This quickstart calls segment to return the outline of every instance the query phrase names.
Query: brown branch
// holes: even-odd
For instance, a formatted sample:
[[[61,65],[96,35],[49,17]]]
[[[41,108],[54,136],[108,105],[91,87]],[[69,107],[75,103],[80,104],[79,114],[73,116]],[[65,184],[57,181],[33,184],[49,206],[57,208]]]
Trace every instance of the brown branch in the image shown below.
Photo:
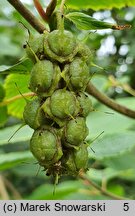
[[[115,101],[111,99],[107,96],[99,91],[90,81],[89,84],[87,87],[86,91],[91,95],[107,106],[116,111],[131,118],[135,118],[135,111],[128,108],[115,102]]]
[[[4,177],[4,180],[5,184],[10,191],[12,192],[14,199],[21,200],[22,198],[22,197],[15,187],[9,180]]]
[[[57,4],[57,0],[51,0],[51,1],[47,7],[46,10],[46,14],[48,17],[49,18],[52,14],[55,9]]]
[[[120,200],[129,200],[129,198],[119,196],[112,193],[102,188],[94,182],[89,179],[85,174],[81,173],[80,172],[79,176],[81,179],[87,182],[87,184],[93,187],[99,191],[102,193],[100,194],[102,194],[111,198],[111,199]]]
[[[29,22],[31,26],[40,33],[43,33],[44,30],[46,30],[44,25],[28,10],[21,2],[20,0],[7,0],[22,16],[23,17],[28,21],[28,24]]]
[[[44,21],[48,23],[49,20],[47,15],[39,1],[40,0],[33,0],[34,2],[34,4],[38,12],[43,19]]]
[[[5,185],[4,179],[2,175],[0,175],[0,195],[3,200],[9,200],[10,198]]]

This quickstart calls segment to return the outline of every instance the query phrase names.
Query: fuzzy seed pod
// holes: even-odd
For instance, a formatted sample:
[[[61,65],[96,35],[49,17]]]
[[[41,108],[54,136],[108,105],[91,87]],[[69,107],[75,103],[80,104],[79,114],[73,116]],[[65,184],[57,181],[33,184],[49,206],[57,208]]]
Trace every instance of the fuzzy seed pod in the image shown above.
[[[84,140],[87,137],[88,133],[88,129],[86,125],[85,119],[81,117],[77,117],[76,119],[72,120],[70,120],[67,124],[65,128],[64,137],[65,141],[66,139],[65,145],[69,147],[79,146]]]
[[[69,68],[69,77],[70,83],[69,87],[75,91],[77,90],[78,91],[85,91],[85,90],[90,79],[90,74],[88,65],[80,58],[76,58],[73,60],[74,61],[70,63]]]
[[[30,149],[32,153],[37,159],[40,165],[45,167],[46,168],[51,165],[59,161],[63,154],[61,146],[60,140],[57,136],[54,130],[51,128],[50,130],[44,129],[39,129],[34,132],[32,137],[30,141]]]
[[[42,93],[43,92],[48,90],[48,89],[51,85],[53,79],[54,71],[53,65],[51,61],[45,60],[41,60],[43,61],[38,61],[34,66],[32,69],[31,74],[29,86],[32,91],[38,94]]]
[[[44,117],[43,113],[40,107],[40,100],[37,98],[33,100],[28,102],[25,107],[24,109],[23,116],[25,123],[28,124],[31,128],[35,129],[39,128],[42,125],[46,123],[46,121]]]
[[[36,59],[35,56],[37,56],[40,60],[40,57],[43,53],[43,48],[44,38],[44,34],[40,34],[35,36],[31,35],[30,36],[28,42],[28,44],[26,44],[26,53],[29,58],[35,63],[36,63]]]
[[[51,60],[55,60],[61,63],[68,61],[72,61],[73,58],[76,54],[78,50],[78,46],[75,38],[71,32],[64,30],[65,31],[55,30],[46,35],[46,36],[44,39],[44,52]]]
[[[73,154],[74,156],[74,160],[76,167],[77,171],[78,170],[82,169],[85,170],[87,169],[88,161],[88,154],[87,145],[83,143],[82,143],[79,148],[79,150],[74,150]]]
[[[76,114],[77,114],[78,110],[78,105],[79,107],[78,101],[77,101],[75,96],[73,92],[68,91],[64,89],[58,89],[60,90],[56,90],[52,95],[50,99],[50,108],[53,115],[61,119],[69,118],[70,116],[70,118]]]
[[[78,100],[80,105],[80,113],[79,111],[80,116],[85,117],[87,117],[89,113],[93,111],[93,108],[92,103],[90,99],[85,93],[79,92],[78,96],[77,97]]]
[[[86,44],[82,43],[79,43],[79,50],[77,54],[77,57],[79,57],[85,62],[89,65],[90,65],[91,57],[92,59],[92,54],[89,48]]]
[[[76,176],[77,175],[77,171],[76,166],[74,159],[74,156],[72,152],[70,152],[66,155],[64,155],[66,156],[62,158],[62,162],[63,174],[66,175],[71,175]]]
[[[89,67],[91,59],[91,52],[88,46],[76,40],[76,39],[72,33],[64,29],[64,21],[61,17],[61,12],[57,16],[57,26],[59,30],[54,30],[49,33],[46,31],[42,34],[35,37],[30,35],[29,40],[26,46],[26,52],[28,56],[34,63],[31,73],[29,85],[30,90],[36,94],[37,98],[27,103],[24,109],[23,115],[25,123],[35,130],[30,141],[30,149],[33,155],[38,161],[39,165],[43,166],[47,175],[52,175],[56,178],[62,175],[69,175],[77,176],[81,170],[87,171],[88,155],[87,144],[84,144],[87,136],[89,132],[86,123],[86,118],[89,112],[93,110],[91,101],[85,93],[86,88],[90,79],[90,74]]]
[[[53,122],[55,122],[61,127],[63,127],[66,123],[67,120],[65,119],[60,119],[54,116],[51,111],[50,106],[50,98],[47,98],[45,102],[43,103],[42,107],[41,107],[46,117],[46,118],[50,118]]]
[[[43,61],[38,61],[33,67],[32,72],[31,70],[31,74],[29,86],[30,90],[41,96],[46,96],[50,94],[54,91],[58,84],[60,77],[60,71],[59,67],[55,64],[48,60],[41,60]],[[56,82],[57,80],[57,84]]]
[[[68,151],[68,153],[64,156],[63,156],[61,161],[62,165],[61,163],[62,169],[62,174],[67,175],[71,175],[75,176],[79,174],[80,170],[86,171],[87,170],[88,162],[88,154],[87,145],[82,143],[79,148],[78,150]]]

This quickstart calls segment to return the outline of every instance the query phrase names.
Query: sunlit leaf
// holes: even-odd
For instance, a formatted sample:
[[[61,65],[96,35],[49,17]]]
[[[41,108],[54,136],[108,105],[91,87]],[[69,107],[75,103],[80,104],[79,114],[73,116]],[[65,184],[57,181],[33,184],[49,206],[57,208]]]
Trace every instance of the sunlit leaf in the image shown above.
[[[96,141],[91,144],[91,148],[95,151],[94,152],[90,150],[89,153],[90,157],[94,157],[92,158],[103,160],[104,158],[108,158],[115,157],[124,153],[132,150],[135,146],[135,133],[131,131],[125,131],[125,134],[124,132],[122,133],[118,132],[120,133],[111,134],[101,137],[103,138],[98,138]]]
[[[121,8],[127,6],[135,6],[135,0],[106,0],[108,1],[102,0],[99,1],[97,0],[92,1],[88,0],[76,0],[78,1],[71,0],[67,0],[66,5],[69,7],[76,9],[86,9],[90,8],[94,10],[104,9]]]
[[[68,14],[67,13],[66,18],[67,18],[71,20],[77,27],[78,28],[84,30],[95,30],[106,29],[110,29],[121,30],[126,28],[130,28],[130,25],[123,25],[121,26],[114,24],[98,20],[86,14],[79,12],[73,12]]]
[[[29,126],[25,126],[18,131],[16,130],[18,130],[19,127],[20,129],[20,124],[18,124],[16,125],[4,128],[0,130],[0,146],[9,144],[13,144],[21,142],[27,142],[29,143],[30,138],[32,135],[33,131]],[[11,142],[8,142],[9,138],[17,131],[17,133],[16,133],[10,141]]]
[[[31,151],[26,151],[24,152],[15,152],[3,154],[0,154],[0,170],[4,170],[9,168],[12,167],[16,166],[20,163],[25,162],[28,160],[29,160],[33,159],[33,155],[29,152]]]
[[[0,75],[3,74],[9,74],[13,73],[22,74],[26,74],[30,73],[32,67],[32,63],[29,59],[25,58],[27,59],[20,60],[19,62],[12,66],[3,66],[5,65],[0,66]]]
[[[5,82],[5,86],[6,94],[5,100],[11,99],[13,97],[17,95],[19,95],[21,96],[19,92],[24,93],[30,92],[30,90],[28,88],[29,79],[30,75],[28,74],[12,74],[8,76],[7,77]],[[19,99],[15,100],[8,104],[8,113],[15,117],[22,118],[23,111],[26,104],[25,98],[21,97]]]

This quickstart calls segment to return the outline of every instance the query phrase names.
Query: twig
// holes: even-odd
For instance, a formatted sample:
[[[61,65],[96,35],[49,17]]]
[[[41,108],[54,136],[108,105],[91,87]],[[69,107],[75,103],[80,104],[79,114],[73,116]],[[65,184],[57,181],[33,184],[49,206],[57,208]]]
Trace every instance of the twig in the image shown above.
[[[89,179],[85,174],[81,173],[80,172],[79,176],[81,179],[87,182],[87,184],[93,187],[99,191],[104,195],[109,197],[114,200],[128,200],[129,198],[119,196],[109,192],[109,191],[106,190],[102,188],[94,182]]]
[[[61,3],[60,8],[61,14],[64,14],[64,7],[66,0],[62,0]]]
[[[47,17],[46,13],[43,8],[39,1],[40,0],[33,0],[34,2],[34,4],[38,12],[43,19],[44,21],[48,23],[49,19],[48,21],[48,15]]]
[[[135,91],[131,86],[126,83],[122,83],[120,82],[116,79],[115,78],[113,75],[110,75],[108,78],[111,83],[112,86],[115,87],[119,86],[125,91],[133,96],[135,96]]]
[[[7,191],[5,185],[4,180],[2,175],[0,175],[0,194],[2,199],[5,200],[9,200],[10,199]]]
[[[49,18],[50,17],[55,9],[57,4],[57,0],[51,0],[51,1],[47,7],[46,10],[46,14]]]
[[[44,25],[28,10],[21,2],[20,0],[7,0],[22,16],[23,17],[28,21],[28,24],[29,22],[31,26],[40,33],[43,33],[44,30],[46,30]]]
[[[107,106],[116,111],[131,118],[135,118],[135,111],[128,108],[115,102],[115,101],[111,99],[107,96],[99,91],[90,81],[89,84],[87,87],[86,91],[91,95]]]
[[[13,97],[9,99],[5,100],[1,102],[0,103],[0,107],[3,106],[7,105],[19,99],[22,99],[22,97],[26,98],[24,97],[36,96],[36,94],[32,92],[27,92],[29,93],[25,93],[21,95],[20,94]]]
[[[5,183],[8,188],[12,193],[14,197],[14,199],[16,199],[21,200],[22,198],[20,194],[16,189],[14,186],[8,179],[4,178]]]

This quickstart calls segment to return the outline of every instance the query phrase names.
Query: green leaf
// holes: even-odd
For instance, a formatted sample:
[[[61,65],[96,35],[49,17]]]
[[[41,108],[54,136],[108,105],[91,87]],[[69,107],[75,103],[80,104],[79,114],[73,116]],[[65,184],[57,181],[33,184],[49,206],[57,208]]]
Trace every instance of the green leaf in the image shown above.
[[[11,57],[15,56],[14,57],[19,55],[20,50],[19,46],[16,45],[12,43],[12,39],[10,38],[8,34],[5,34],[1,32],[0,37],[1,44],[0,47],[0,52],[2,56],[13,56]]]
[[[132,152],[125,152],[125,154],[120,155],[114,158],[109,158],[104,160],[103,163],[107,166],[111,167],[113,169],[120,171],[130,170],[133,169],[135,170],[135,150],[130,151]]]
[[[66,181],[59,183],[56,187],[56,191],[54,195],[53,194],[53,189],[54,185],[50,184],[48,184],[42,185],[35,189],[36,190],[32,192],[30,196],[29,196],[24,199],[37,200],[87,200],[94,200],[100,199],[98,200],[108,199],[108,197],[103,196],[99,194],[98,195],[96,194],[90,193],[90,190],[85,186],[84,186],[80,180],[72,180],[74,181],[69,180],[71,181]],[[45,193],[42,192],[45,191]]]
[[[0,154],[0,170],[5,170],[18,165],[19,163],[24,162],[27,160],[29,160],[33,159],[33,158],[32,154],[28,151],[24,151],[26,152],[16,152],[10,153]]]
[[[0,127],[4,125],[6,122],[8,117],[7,112],[7,108],[5,105],[4,107],[0,107]],[[5,91],[2,84],[0,82],[0,103],[2,101],[5,96]]]
[[[10,73],[25,74],[30,73],[31,69],[33,65],[31,61],[27,58],[25,58],[21,60],[16,64],[12,66],[0,66],[0,75],[3,74],[12,74]]]
[[[129,118],[112,110],[104,105],[100,104],[96,107],[93,107],[98,111],[91,112],[87,118],[87,125],[89,129],[89,134],[88,139],[90,138],[91,140],[94,136],[95,137],[103,131],[105,135],[116,133],[119,131],[120,133],[125,131],[131,128],[135,125],[135,123],[134,119]],[[134,109],[135,105],[135,101],[134,97],[131,97],[127,98],[122,98],[115,101],[117,102],[128,107],[132,109]]]
[[[80,181],[75,181],[76,180],[72,181],[67,181],[60,183],[56,186],[56,192],[53,196],[53,193],[54,185],[48,184],[42,185],[35,189],[37,190],[33,191],[29,197],[27,197],[27,199],[36,200],[53,200],[62,199],[62,200],[66,199],[66,196],[70,195],[68,194],[73,194],[79,190],[81,186],[82,185]],[[42,192],[45,191],[45,193]]]
[[[31,177],[32,179],[32,176],[35,180],[35,176],[38,177],[39,178],[43,178],[44,180],[48,180],[48,177],[44,174],[46,173],[42,171],[42,169],[40,169],[40,171],[39,171],[37,176],[36,176],[37,172],[38,168],[39,170],[39,164],[37,164],[39,163],[35,164],[36,159],[33,156],[33,160],[29,161],[31,162],[25,166],[22,166],[22,164],[18,165],[18,166],[13,168],[12,171],[13,173],[21,178],[28,177],[26,178]]]
[[[98,181],[98,182],[102,182],[103,178],[105,181],[108,181],[118,176],[119,176],[120,173],[121,172],[112,168],[108,167],[109,168],[102,169],[100,170],[91,168],[87,173],[87,174],[91,180]]]
[[[0,103],[2,101],[5,96],[5,91],[2,84],[0,82]]]
[[[133,132],[128,131],[124,133],[121,133],[103,136],[102,138],[98,138],[96,141],[91,144],[91,148],[96,152],[94,154],[94,152],[90,150],[89,153],[90,157],[100,160],[107,158],[115,157],[129,151],[135,147],[135,133]]]
[[[66,15],[66,19],[67,18],[73,22],[76,26],[78,28],[82,30],[92,30],[109,29],[114,29],[121,30],[125,28],[129,28],[130,26],[131,25],[118,26],[115,24],[110,23],[98,20],[86,14],[79,12],[71,12],[73,13],[69,13]]]
[[[133,181],[134,183],[135,179],[135,169],[129,169],[127,170],[123,170],[125,171],[121,172],[120,178],[125,179],[123,180]]]
[[[106,9],[119,8],[125,7],[128,6],[135,6],[135,0],[106,0],[108,1],[102,0],[99,1],[97,0],[92,1],[88,0],[80,0],[76,1],[72,0],[67,0],[66,5],[69,7],[76,9],[88,9],[90,8],[94,10]]]
[[[28,86],[30,75],[28,74],[12,74],[8,75],[5,81],[5,85],[6,95],[5,100],[10,99],[15,96],[21,94],[18,92],[20,91],[23,95],[23,93],[28,93],[29,91]],[[22,118],[24,107],[26,104],[26,102],[22,96],[21,98],[16,100],[12,101],[12,103],[8,104],[8,112],[9,114],[18,118]],[[17,88],[16,86],[17,84]],[[19,88],[19,91],[18,90]]]
[[[21,142],[28,142],[29,144],[29,141],[32,135],[33,131],[29,126],[25,126],[18,131],[17,132],[10,141],[9,143],[8,141],[9,139],[15,132],[20,126],[20,124],[17,125],[9,127],[7,127],[3,129],[0,130],[0,146],[9,144],[13,144]]]
[[[108,200],[109,198],[109,197],[102,195],[97,193],[97,194],[95,193],[94,195],[93,190],[91,193],[89,189],[83,189],[85,190],[81,189],[83,190],[80,189],[80,192],[72,193],[66,196],[66,200]]]
[[[116,184],[117,183],[112,183],[108,185],[107,190],[112,193],[123,197],[125,196],[125,191],[122,185]]]
[[[97,20],[94,18],[90,16],[80,12],[73,12],[68,14],[67,13],[66,18],[67,18],[71,20],[76,26],[77,28],[85,30],[94,30],[101,29],[112,28],[112,24],[104,22]]]

